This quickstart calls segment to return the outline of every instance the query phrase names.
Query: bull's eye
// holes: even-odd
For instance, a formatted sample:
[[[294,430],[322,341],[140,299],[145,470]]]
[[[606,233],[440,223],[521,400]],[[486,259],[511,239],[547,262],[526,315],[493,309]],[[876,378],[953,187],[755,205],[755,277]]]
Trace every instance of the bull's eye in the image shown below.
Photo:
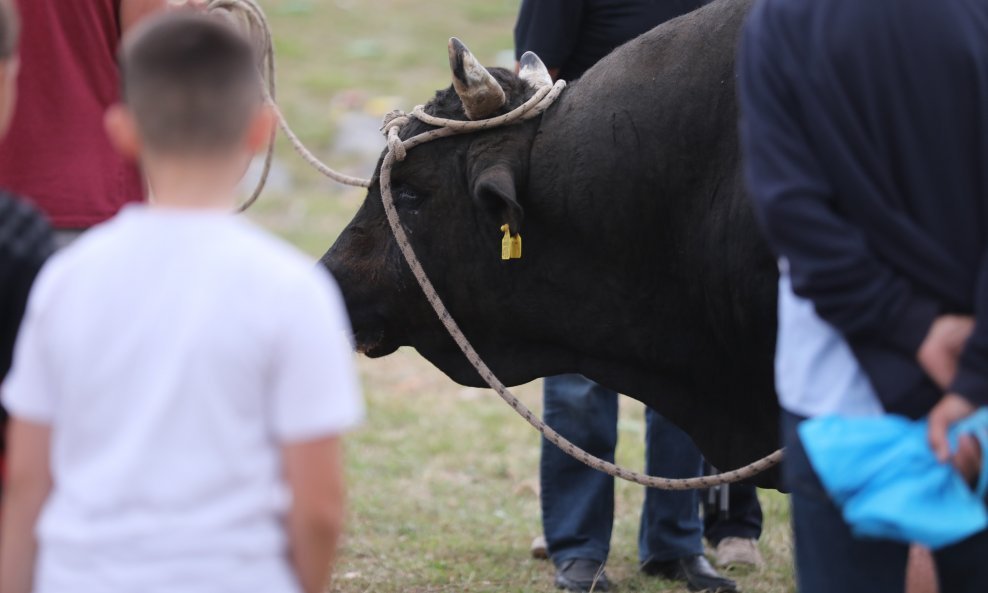
[[[396,203],[402,207],[417,208],[423,200],[423,195],[420,193],[408,187],[398,187],[396,193]]]

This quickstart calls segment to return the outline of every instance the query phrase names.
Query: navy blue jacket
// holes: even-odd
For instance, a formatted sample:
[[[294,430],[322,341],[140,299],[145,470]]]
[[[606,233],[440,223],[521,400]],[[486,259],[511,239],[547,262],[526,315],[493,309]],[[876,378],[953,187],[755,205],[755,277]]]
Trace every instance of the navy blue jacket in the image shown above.
[[[937,314],[976,314],[977,327],[962,356],[960,371],[951,389],[978,404],[988,404],[988,95],[988,2],[981,0],[761,0],[755,4],[744,31],[739,64],[742,138],[748,187],[765,234],[775,252],[788,259],[795,293],[812,301],[819,315],[844,335],[888,411],[916,417],[926,413],[942,394],[916,363],[916,353]]]
[[[566,80],[576,79],[597,62],[619,46],[666,21],[699,8],[710,0],[523,0],[514,32],[517,59],[526,51],[534,51],[550,69],[560,69],[559,78]]]
[[[10,368],[16,338],[31,286],[42,265],[53,250],[52,231],[42,214],[19,198],[0,190],[0,383]],[[4,454],[6,414],[0,406],[0,455]]]

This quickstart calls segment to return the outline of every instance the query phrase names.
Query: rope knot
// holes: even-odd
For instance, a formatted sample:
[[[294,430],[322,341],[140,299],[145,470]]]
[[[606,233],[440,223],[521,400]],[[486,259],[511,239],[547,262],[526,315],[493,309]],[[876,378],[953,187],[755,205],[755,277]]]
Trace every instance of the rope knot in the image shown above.
[[[393,153],[396,160],[400,162],[406,158],[407,152],[403,142],[399,137],[400,129],[410,121],[410,117],[400,110],[394,110],[384,115],[381,131],[387,138],[387,145],[389,150]]]
[[[405,145],[399,136],[398,127],[390,127],[388,131],[387,145],[389,150],[393,154],[396,161],[401,162],[407,157],[407,151]]]
[[[386,137],[388,134],[390,129],[397,127],[399,129],[409,122],[409,116],[401,110],[396,109],[389,112],[384,115],[380,130]]]

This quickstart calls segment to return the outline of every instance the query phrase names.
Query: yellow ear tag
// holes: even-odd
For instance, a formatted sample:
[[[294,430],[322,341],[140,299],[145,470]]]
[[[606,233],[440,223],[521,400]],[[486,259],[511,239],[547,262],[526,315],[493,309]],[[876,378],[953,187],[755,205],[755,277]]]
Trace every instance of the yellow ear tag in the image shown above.
[[[501,259],[506,261],[511,259],[512,245],[512,239],[510,235],[509,224],[503,224],[500,229],[504,232],[501,244]]]
[[[520,259],[522,255],[522,244],[520,234],[513,236],[510,233],[510,228],[508,224],[503,224],[500,229],[504,233],[501,244],[501,259],[505,261],[512,259]]]

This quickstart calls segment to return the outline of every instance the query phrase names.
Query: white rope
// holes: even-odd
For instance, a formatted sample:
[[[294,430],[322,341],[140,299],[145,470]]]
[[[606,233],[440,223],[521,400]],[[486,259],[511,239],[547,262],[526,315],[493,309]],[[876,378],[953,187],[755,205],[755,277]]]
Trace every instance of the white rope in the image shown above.
[[[264,93],[266,101],[274,111],[279,127],[284,133],[295,151],[309,164],[323,175],[341,184],[358,187],[369,187],[371,180],[354,177],[338,172],[324,163],[309,150],[289,125],[276,103],[276,67],[272,33],[265,14],[256,0],[208,0],[205,4],[205,9],[212,13],[221,14],[243,29],[250,39],[256,43],[261,60],[260,68],[265,82]],[[262,193],[267,181],[273,161],[276,133],[273,129],[258,183],[249,198],[237,208],[240,213],[252,206]]]

